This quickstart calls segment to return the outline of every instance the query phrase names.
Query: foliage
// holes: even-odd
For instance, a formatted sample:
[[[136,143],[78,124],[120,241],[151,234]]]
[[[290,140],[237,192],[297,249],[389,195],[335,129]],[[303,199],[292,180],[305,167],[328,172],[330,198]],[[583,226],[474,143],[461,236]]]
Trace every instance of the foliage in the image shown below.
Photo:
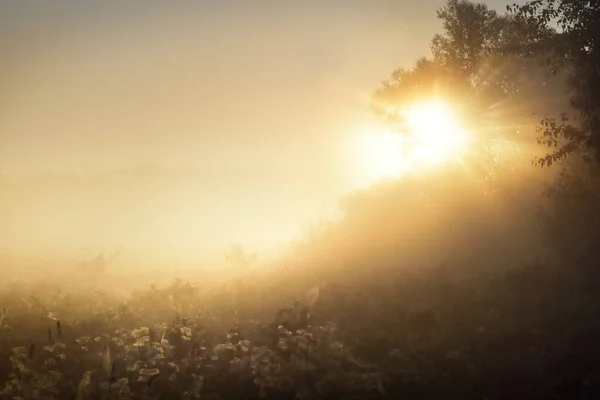
[[[95,275],[101,275],[105,273],[108,266],[116,260],[122,252],[122,248],[117,248],[119,249],[114,249],[112,253],[108,255],[101,253],[89,260],[84,261],[79,263],[79,268],[84,271],[91,273]]]
[[[593,258],[593,244],[597,225],[593,205],[600,192],[593,174],[595,164],[586,167],[578,161],[598,160],[600,111],[600,66],[598,50],[600,12],[598,2],[571,0],[538,0],[508,7],[508,13],[499,14],[485,4],[462,0],[450,0],[437,12],[444,30],[432,38],[432,57],[417,60],[411,69],[397,69],[373,96],[376,111],[402,131],[402,121],[396,121],[394,111],[420,98],[441,97],[459,111],[460,119],[476,139],[470,147],[471,153],[464,156],[463,161],[473,175],[486,180],[485,190],[507,194],[503,187],[528,175],[531,187],[536,187],[529,164],[548,166],[558,164],[559,168],[539,173],[537,180],[547,186],[546,199],[528,198],[537,203],[536,215],[541,216],[543,237],[563,259],[578,260],[582,251]],[[507,204],[521,201],[525,196],[503,198]],[[573,221],[582,221],[576,230]]]
[[[532,244],[524,239],[538,236],[528,200],[535,199],[539,188],[529,176],[520,181],[500,178],[492,169],[475,176],[458,166],[426,175],[413,174],[398,182],[354,194],[343,201],[345,215],[338,223],[321,226],[307,242],[298,245],[304,264],[287,266],[272,278],[250,274],[217,288],[178,280],[162,287],[154,286],[133,292],[126,300],[117,299],[102,290],[73,293],[48,283],[15,283],[0,292],[0,397],[12,399],[332,399],[337,398],[362,399],[507,399],[598,398],[600,394],[597,335],[600,330],[600,276],[595,258],[564,258],[562,263],[534,262],[522,265],[509,261],[523,246],[531,256]],[[444,34],[433,38],[433,58],[419,60],[412,70],[397,70],[377,94],[379,111],[394,120],[386,108],[434,94],[463,99],[463,112],[480,131],[482,147],[499,134],[482,129],[495,118],[496,104],[531,104],[532,98],[545,96],[545,75],[531,75],[538,63],[528,59],[540,45],[554,42],[556,36],[546,29],[547,21],[537,25],[514,16],[499,15],[483,5],[453,0],[438,13],[444,22]],[[577,178],[581,165],[570,158],[569,175],[560,176],[543,213],[545,239],[560,253],[591,254],[599,243],[591,238],[600,219],[593,194],[600,193],[597,177]],[[498,49],[513,46],[518,40],[531,44],[531,54],[498,55]],[[228,260],[245,267],[254,259],[238,246],[227,253]],[[508,137],[515,127],[506,124],[500,136]],[[503,114],[512,118],[524,111]],[[429,257],[428,266],[416,264]],[[559,146],[556,136],[550,144]]]
[[[574,115],[557,117],[545,116],[539,129],[541,137],[554,152],[539,160],[540,165],[549,165],[582,149],[586,160],[600,161],[600,101],[597,94],[600,90],[600,29],[598,23],[600,19],[600,4],[595,1],[571,0],[535,0],[522,5],[514,5],[506,8],[519,20],[524,22],[530,26],[548,29],[555,26],[550,35],[532,46],[527,44],[519,46],[517,52],[548,55],[549,73],[556,73],[560,70],[567,70],[569,74],[570,104],[575,111]],[[557,143],[556,138],[564,138],[563,143]]]
[[[511,270],[492,270],[463,275],[460,268],[449,275],[440,270],[416,271],[383,277],[374,269],[374,279],[356,285],[331,282],[310,310],[296,302],[276,312],[270,323],[257,324],[244,314],[226,328],[210,317],[220,308],[200,292],[190,293],[190,284],[181,282],[165,288],[142,291],[116,308],[126,308],[130,311],[110,320],[91,314],[84,321],[73,317],[88,307],[80,300],[65,307],[66,298],[57,299],[41,296],[39,302],[62,310],[60,316],[52,311],[41,320],[12,297],[2,297],[10,310],[0,336],[0,376],[2,397],[20,399],[208,399],[292,398],[315,399],[342,398],[360,399],[399,398],[550,398],[557,393],[569,398],[600,395],[600,371],[594,361],[599,355],[592,345],[600,314],[598,293],[590,282],[597,278],[592,269],[564,270],[533,264]],[[156,318],[150,299],[171,295],[177,307],[157,304],[160,318]],[[178,312],[184,303],[205,304],[202,311],[192,306],[187,316]],[[113,309],[109,300],[96,314],[109,315]]]
[[[257,261],[258,257],[256,253],[247,252],[240,244],[236,244],[231,246],[224,254],[224,258],[226,262],[233,264],[236,266],[246,268]]]
[[[418,98],[436,96],[447,99],[461,111],[463,121],[483,141],[478,151],[483,154],[488,141],[501,137],[522,145],[532,143],[518,125],[528,126],[533,114],[543,116],[537,130],[537,143],[551,149],[551,153],[535,157],[535,162],[542,166],[552,165],[572,154],[580,154],[585,160],[598,159],[600,147],[600,105],[597,94],[600,90],[600,60],[598,52],[600,8],[596,2],[572,0],[538,0],[508,7],[508,13],[501,15],[484,4],[463,0],[451,0],[437,12],[443,24],[443,33],[435,35],[432,40],[432,57],[419,59],[412,69],[397,69],[375,94],[376,112],[389,118],[389,110],[401,107]],[[489,125],[506,129],[488,129]],[[566,96],[570,96],[570,102],[563,101]]]
[[[401,132],[405,131],[401,113],[396,112],[417,99],[440,98],[451,104],[463,125],[475,137],[470,146],[471,153],[463,158],[474,169],[490,175],[502,173],[515,168],[523,157],[519,149],[530,149],[536,140],[525,127],[531,125],[532,113],[562,110],[558,100],[562,94],[562,82],[559,78],[549,85],[538,58],[515,52],[508,54],[507,50],[526,44],[535,45],[550,34],[546,29],[534,27],[509,14],[500,15],[485,4],[461,0],[451,0],[437,12],[443,24],[443,33],[435,35],[432,40],[432,57],[419,59],[411,69],[399,68],[391,76],[373,96],[375,112],[390,122],[394,128]]]

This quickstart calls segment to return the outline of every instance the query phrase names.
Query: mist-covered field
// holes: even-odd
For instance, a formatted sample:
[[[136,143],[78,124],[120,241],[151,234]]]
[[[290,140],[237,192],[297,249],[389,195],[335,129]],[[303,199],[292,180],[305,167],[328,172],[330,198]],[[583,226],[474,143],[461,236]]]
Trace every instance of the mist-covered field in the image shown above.
[[[538,218],[526,201],[533,181],[526,178],[495,200],[513,197],[513,201],[480,201],[480,183],[471,181],[459,168],[383,184],[347,197],[344,218],[318,226],[281,258],[269,264],[253,263],[243,249],[230,252],[228,260],[238,271],[220,275],[207,271],[185,275],[185,271],[153,271],[130,273],[107,264],[105,271],[55,265],[23,279],[4,278],[0,299],[3,311],[0,329],[0,377],[4,398],[297,398],[584,398],[598,394],[595,336],[598,326],[598,272],[591,258],[561,260],[542,238],[548,227],[532,222]],[[460,201],[450,202],[447,192],[461,186]],[[439,206],[430,207],[419,200],[425,194]]]
[[[575,0],[535,1],[507,7],[464,0],[413,3],[374,0],[369,7],[353,2],[304,3],[296,8],[287,3],[162,5],[150,2],[133,7],[62,0],[52,4],[0,3],[0,33],[0,51],[10,61],[0,70],[7,89],[0,101],[0,186],[0,398],[20,400],[329,399],[600,399],[600,238],[600,139],[600,65],[598,28],[600,5]],[[362,103],[365,81],[372,82],[367,104]],[[385,66],[389,78],[379,80]]]

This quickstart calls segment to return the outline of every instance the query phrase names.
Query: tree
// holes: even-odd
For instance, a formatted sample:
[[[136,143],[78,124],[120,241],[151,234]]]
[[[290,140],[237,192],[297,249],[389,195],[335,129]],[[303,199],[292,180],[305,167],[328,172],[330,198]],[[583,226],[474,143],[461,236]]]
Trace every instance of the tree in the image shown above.
[[[123,250],[121,246],[120,248],[115,248],[111,254],[107,255],[104,253],[100,253],[93,258],[79,263],[79,267],[83,270],[90,273],[98,275],[102,275],[106,273],[107,267],[117,259],[121,255]]]
[[[558,251],[566,262],[585,258],[596,260],[592,250],[599,244],[595,234],[600,218],[596,204],[600,194],[600,178],[581,172],[600,162],[600,96],[598,51],[600,25],[599,2],[571,0],[535,0],[523,6],[513,6],[502,16],[485,5],[463,0],[451,0],[437,12],[444,30],[433,38],[430,57],[420,59],[410,69],[398,68],[373,95],[375,111],[401,131],[403,127],[402,114],[394,112],[421,98],[442,97],[459,111],[461,120],[476,138],[468,161],[469,173],[487,183],[481,188],[501,194],[504,204],[534,203],[539,208],[548,245]],[[561,161],[560,169],[544,170],[531,168],[531,159],[542,166]],[[546,193],[550,195],[546,200],[535,195],[544,189],[544,183],[548,184]],[[496,149],[506,143],[510,147]],[[596,164],[585,163],[593,158]],[[451,179],[456,182],[459,177],[455,175]]]
[[[524,44],[510,50],[512,54],[518,53],[532,55],[552,55],[547,59],[548,72],[554,74],[562,70],[568,72],[570,93],[570,104],[575,112],[570,115],[564,114],[559,117],[544,116],[539,129],[541,141],[553,150],[538,162],[542,165],[549,165],[577,152],[582,153],[585,159],[596,164],[600,163],[600,90],[600,22],[600,2],[585,0],[534,0],[522,5],[515,5],[507,7],[516,20],[531,26],[551,33],[532,44]]]
[[[239,244],[234,244],[224,253],[224,257],[225,261],[233,265],[233,266],[245,269],[255,262],[257,261],[257,253],[250,253],[244,250],[244,248]]]
[[[437,34],[433,37],[431,48],[435,59],[446,65],[453,65],[460,70],[471,76],[476,75],[481,60],[503,47],[519,39],[518,31],[507,16],[501,16],[494,10],[489,9],[487,5],[482,3],[474,3],[462,0],[450,0],[447,5],[438,10],[437,15],[443,22],[444,34]]]
[[[404,124],[402,114],[396,111],[416,100],[424,98],[440,97],[450,102],[467,129],[475,135],[476,141],[473,145],[471,165],[486,174],[497,175],[501,170],[506,171],[514,166],[517,145],[537,147],[535,135],[523,131],[522,126],[533,124],[532,113],[555,108],[561,92],[560,85],[549,85],[540,68],[538,58],[521,53],[505,51],[525,44],[532,45],[549,36],[552,32],[509,14],[500,15],[485,4],[461,0],[449,0],[447,4],[438,11],[438,16],[443,22],[443,32],[434,36],[431,44],[432,56],[419,59],[411,69],[401,68],[394,71],[373,96],[375,112],[402,132]],[[513,152],[506,151],[506,143],[511,143]],[[502,151],[496,150],[500,143],[505,147]]]

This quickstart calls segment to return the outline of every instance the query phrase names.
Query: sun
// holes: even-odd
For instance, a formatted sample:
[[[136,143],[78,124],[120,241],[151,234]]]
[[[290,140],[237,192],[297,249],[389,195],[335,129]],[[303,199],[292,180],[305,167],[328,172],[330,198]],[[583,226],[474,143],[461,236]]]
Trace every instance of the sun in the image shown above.
[[[363,179],[371,182],[385,178],[397,177],[411,171],[439,166],[445,162],[458,159],[469,143],[469,134],[461,127],[460,122],[451,107],[440,101],[415,102],[407,107],[398,111],[404,122],[402,128],[397,131],[392,131],[389,127],[372,125],[361,129],[360,139],[357,144],[357,150],[360,156],[359,162]]]
[[[406,140],[405,144],[411,147],[410,156],[414,163],[428,165],[436,164],[459,157],[468,141],[468,135],[461,127],[453,110],[443,102],[432,101],[430,102],[415,103],[403,111],[406,123]]]

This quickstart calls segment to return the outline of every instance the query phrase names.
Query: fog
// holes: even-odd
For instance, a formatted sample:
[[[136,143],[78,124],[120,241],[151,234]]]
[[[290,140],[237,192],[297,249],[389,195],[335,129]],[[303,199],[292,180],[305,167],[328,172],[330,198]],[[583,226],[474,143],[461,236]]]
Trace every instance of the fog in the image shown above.
[[[3,180],[1,217],[10,233],[2,242],[2,251],[13,256],[37,257],[39,262],[45,258],[68,257],[87,257],[96,252],[104,252],[116,247],[123,247],[123,257],[131,261],[158,264],[170,262],[175,266],[221,261],[223,251],[232,244],[241,243],[266,255],[299,233],[302,224],[317,216],[317,212],[326,212],[321,196],[304,192],[303,187],[295,188],[288,185],[288,177],[267,175],[260,171],[246,170],[205,171],[176,169],[157,166],[139,166],[134,168],[101,173],[50,175],[27,179]],[[305,209],[313,210],[313,215],[304,213]]]
[[[600,136],[597,21],[600,11],[593,2],[539,1],[512,9],[497,1],[474,3],[467,0],[271,1],[120,2],[116,1],[0,1],[0,292],[0,398],[24,399],[362,399],[497,399],[600,398],[597,334],[600,330],[599,263]]]
[[[377,81],[398,63],[409,62],[428,42],[410,38],[413,30],[438,25],[432,12],[441,2],[428,2],[406,14],[406,9],[384,0],[366,7],[356,3],[340,14],[333,3],[325,8],[307,3],[299,9],[271,3],[252,8],[239,2],[189,4],[168,8],[149,2],[130,7],[112,3],[82,5],[74,1],[20,3],[11,1],[2,3],[0,51],[3,55],[0,131],[1,216],[5,233],[0,241],[0,252],[11,259],[30,264],[74,262],[123,247],[119,260],[130,265],[195,267],[222,262],[222,251],[238,242],[267,259],[314,221],[336,212],[339,196],[372,183],[372,176],[364,177],[357,154],[356,125],[368,128],[373,119],[369,112],[368,96]],[[415,16],[423,15],[427,24],[411,22]],[[408,24],[398,32],[395,17]]]

